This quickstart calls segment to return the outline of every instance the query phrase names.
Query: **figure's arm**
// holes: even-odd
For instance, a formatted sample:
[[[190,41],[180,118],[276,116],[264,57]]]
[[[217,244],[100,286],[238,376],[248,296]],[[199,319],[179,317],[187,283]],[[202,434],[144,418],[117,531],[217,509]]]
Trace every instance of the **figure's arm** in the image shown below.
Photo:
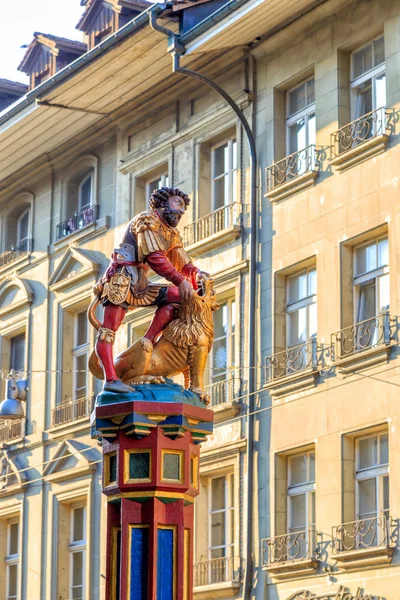
[[[158,251],[149,254],[146,258],[146,260],[150,267],[159,275],[163,277],[178,287],[179,293],[182,299],[186,300],[190,298],[194,292],[192,286],[182,273],[177,270],[167,258],[164,252]]]

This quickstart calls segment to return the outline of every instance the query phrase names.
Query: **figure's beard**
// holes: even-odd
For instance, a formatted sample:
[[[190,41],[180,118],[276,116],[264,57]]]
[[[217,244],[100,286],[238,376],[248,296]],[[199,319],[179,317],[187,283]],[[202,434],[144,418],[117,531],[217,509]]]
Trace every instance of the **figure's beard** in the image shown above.
[[[162,212],[163,216],[168,224],[172,227],[176,227],[181,219],[182,215],[181,211],[172,209],[169,205],[168,206],[162,207]]]

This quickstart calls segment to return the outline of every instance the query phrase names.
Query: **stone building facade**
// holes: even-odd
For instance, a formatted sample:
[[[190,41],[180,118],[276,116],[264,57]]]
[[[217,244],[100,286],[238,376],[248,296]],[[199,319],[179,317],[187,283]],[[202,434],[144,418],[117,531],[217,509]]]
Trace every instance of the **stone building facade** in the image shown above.
[[[101,494],[100,450],[90,437],[89,413],[100,386],[83,369],[94,343],[94,332],[85,324],[92,286],[105,267],[131,216],[146,208],[150,190],[166,183],[186,190],[193,199],[182,224],[182,236],[195,263],[213,275],[221,308],[215,319],[216,337],[206,373],[216,420],[214,437],[203,445],[199,477],[201,492],[196,502],[195,598],[268,598],[281,600],[318,598],[397,598],[400,583],[398,539],[398,504],[397,315],[398,150],[400,87],[400,2],[391,0],[301,0],[297,3],[250,0],[175,2],[166,6],[129,2],[87,2],[81,23],[90,49],[64,68],[43,75],[37,65],[31,67],[38,78],[26,96],[0,113],[0,335],[2,371],[22,370],[30,381],[25,420],[1,424],[0,527],[0,596],[10,599],[104,598],[105,500]],[[234,112],[215,91],[173,70],[165,32],[150,27],[151,12],[161,26],[180,34],[181,64],[214,80],[232,96],[250,125],[257,144],[257,231],[250,231],[250,155],[245,132]],[[127,315],[115,341],[117,352],[141,335],[153,312],[139,308]],[[256,236],[256,313],[250,315],[251,236]],[[255,365],[249,364],[249,329],[255,316]],[[122,3],[134,20],[115,18]],[[250,376],[256,392],[248,396]],[[50,37],[43,34],[34,47]]]

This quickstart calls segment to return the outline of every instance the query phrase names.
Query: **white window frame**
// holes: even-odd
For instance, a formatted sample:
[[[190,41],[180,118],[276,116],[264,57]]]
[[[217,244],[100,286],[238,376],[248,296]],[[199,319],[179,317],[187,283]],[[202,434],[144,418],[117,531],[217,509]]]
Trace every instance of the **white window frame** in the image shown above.
[[[317,333],[313,336],[309,336],[310,318],[309,312],[312,305],[317,305],[317,293],[316,293],[291,303],[287,302],[286,305],[286,346],[288,349],[297,345],[305,344],[316,337]],[[290,334],[290,315],[295,312],[299,311],[302,308],[306,308],[307,334],[307,339],[293,346],[289,346]],[[308,280],[310,272],[316,271],[315,272],[317,276],[316,266],[313,266],[290,275],[286,279],[286,297],[289,298],[289,291],[290,279],[301,276],[304,272],[307,276],[307,293],[308,291]]]
[[[309,80],[314,80],[315,84],[315,77],[312,75],[294,86],[287,90],[286,95],[286,155],[288,156],[292,154],[290,147],[290,127],[297,122],[300,118],[305,117],[305,122],[306,136],[308,137],[308,124],[309,116],[314,113],[314,117],[316,114],[316,105],[315,101],[304,108],[290,115],[289,116],[290,104],[290,99],[289,101],[290,93],[292,92],[302,85],[306,84]],[[306,147],[310,146],[310,140],[307,139]],[[295,152],[299,152],[305,148],[302,148],[298,148]]]
[[[74,344],[72,353],[73,355],[73,381],[72,398],[74,402],[84,397],[88,398],[89,390],[89,382],[88,371],[86,377],[86,392],[84,396],[77,396],[78,368],[78,360],[81,356],[86,355],[87,359],[89,358],[90,346],[89,325],[87,331],[87,341],[79,346],[77,344],[78,337],[79,319],[78,315],[85,311],[79,311],[74,314]]]
[[[24,242],[30,239],[31,219],[31,211],[30,207],[28,207],[20,214],[17,220],[17,229],[16,240],[18,248],[23,242]],[[23,218],[27,213],[28,215],[28,224],[27,233],[26,237],[22,238],[21,239],[20,228],[21,222]]]
[[[154,189],[151,184],[158,178],[161,182],[161,187],[170,187],[169,182],[170,184],[169,179],[170,179],[168,171],[164,171],[158,175],[157,174],[152,177],[147,179],[146,182],[145,186],[146,190],[146,206],[148,207],[149,200],[152,193]]]
[[[78,185],[78,213],[84,210],[90,209],[93,205],[93,181],[94,175],[93,171],[88,172],[81,180]],[[82,206],[82,188],[85,183],[90,179],[90,199],[89,204]]]
[[[210,369],[209,374],[210,384],[217,383],[228,379],[236,361],[237,312],[236,297],[230,297],[220,301],[220,310],[222,310],[223,305],[226,304],[228,308],[227,328],[227,332],[225,336],[215,337],[213,341],[213,345],[210,352]],[[224,373],[224,369],[220,369],[214,366],[214,344],[225,338],[226,342],[225,346],[227,353],[227,364]],[[233,335],[232,333],[233,315],[235,316],[235,332]],[[232,343],[232,335],[234,336],[234,343]],[[217,381],[213,381],[216,377]]]
[[[315,494],[316,486],[316,482],[310,480],[306,483],[291,485],[291,471],[292,473],[291,461],[295,458],[306,456],[307,458],[307,474],[310,478],[310,456],[314,454],[314,466],[315,464],[315,450],[314,449],[307,451],[298,453],[288,456],[288,466],[287,489],[287,529],[289,534],[291,533],[295,534],[299,532],[292,532],[290,525],[292,521],[291,500],[293,497],[305,494],[306,498],[306,523],[303,531],[307,531],[311,529],[315,528],[315,523],[312,523],[312,495]]]
[[[390,502],[388,510],[383,508],[383,481],[385,477],[389,477],[389,447],[388,450],[388,463],[380,463],[380,438],[385,435],[389,440],[388,431],[381,431],[356,438],[356,451],[355,474],[355,487],[356,513],[357,521],[360,520],[360,501],[359,482],[372,479],[376,479],[376,513],[375,517],[363,518],[366,520],[389,515],[390,507]],[[377,442],[378,464],[373,466],[361,469],[359,468],[360,460],[360,453],[359,446],[361,441],[370,438],[377,438]],[[390,491],[390,479],[389,481],[389,493]]]
[[[70,566],[69,581],[70,598],[73,598],[73,555],[78,552],[82,552],[82,598],[85,598],[86,578],[85,579],[86,559],[86,553],[87,541],[86,543],[87,531],[86,523],[87,515],[87,508],[85,504],[81,503],[75,503],[70,505],[70,533],[69,540],[70,540],[68,548],[70,556],[69,562]],[[83,516],[83,526],[84,540],[77,541],[73,541],[74,517],[74,510],[82,507],[84,511]]]
[[[354,55],[364,48],[368,47],[371,44],[373,53],[374,49],[374,42],[380,38],[384,38],[383,33],[368,42],[364,44],[351,53],[350,59],[351,69],[351,80],[350,84],[351,98],[351,111],[352,115],[351,119],[352,121],[362,117],[364,115],[356,115],[357,105],[356,107],[357,98],[356,91],[362,84],[371,79],[372,91],[372,111],[376,110],[382,107],[376,105],[375,88],[373,80],[385,73],[386,61],[355,78],[353,78],[353,59]]]
[[[353,251],[353,269],[354,311],[354,323],[363,322],[360,318],[360,299],[362,288],[372,284],[375,284],[375,303],[377,307],[379,303],[379,288],[378,279],[383,276],[389,274],[389,264],[383,265],[361,274],[357,274],[357,250],[374,242],[376,246],[376,251],[378,254],[378,242],[389,238],[387,234],[369,240],[355,247]]]
[[[210,150],[211,154],[211,211],[220,210],[225,207],[237,202],[238,186],[237,187],[238,165],[238,144],[237,137],[233,136],[222,141],[212,146]],[[228,144],[228,171],[225,172],[217,176],[214,175],[215,171],[215,153],[217,149]],[[225,196],[223,206],[217,208],[216,203],[217,199],[215,193],[215,182],[225,176],[228,175],[228,190],[227,199]],[[236,142],[236,167],[234,167],[234,145]]]
[[[212,560],[212,550],[223,548],[225,552],[225,556],[220,558],[232,558],[234,554],[234,548],[235,540],[231,538],[231,528],[230,526],[234,519],[235,510],[234,501],[234,491],[232,491],[232,484],[234,488],[234,472],[228,472],[228,473],[216,475],[209,478],[208,483],[208,559]],[[212,523],[211,514],[225,513],[225,519],[224,544],[219,546],[211,546],[212,538]],[[212,510],[212,479],[225,478],[225,504],[224,509]]]
[[[20,522],[18,518],[8,520],[7,527],[7,554],[5,558],[6,572],[6,600],[18,600],[19,596],[18,589],[20,567],[19,563],[20,559],[19,551],[20,543]],[[18,524],[18,553],[10,555],[10,548],[11,538],[10,531],[11,525],[16,523]],[[9,572],[11,567],[17,565],[17,592],[16,596],[11,596],[9,588],[10,580]]]

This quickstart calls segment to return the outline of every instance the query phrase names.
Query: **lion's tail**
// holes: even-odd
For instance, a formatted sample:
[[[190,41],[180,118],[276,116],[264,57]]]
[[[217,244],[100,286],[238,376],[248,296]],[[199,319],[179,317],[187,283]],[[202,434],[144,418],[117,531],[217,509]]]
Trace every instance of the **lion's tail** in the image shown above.
[[[99,379],[103,379],[104,375],[101,363],[94,349],[91,354],[89,359],[88,366],[90,371],[95,377]],[[91,325],[98,331],[101,326],[100,322],[95,315],[95,311],[100,301],[98,296],[94,296],[94,297],[88,309],[88,319]]]

